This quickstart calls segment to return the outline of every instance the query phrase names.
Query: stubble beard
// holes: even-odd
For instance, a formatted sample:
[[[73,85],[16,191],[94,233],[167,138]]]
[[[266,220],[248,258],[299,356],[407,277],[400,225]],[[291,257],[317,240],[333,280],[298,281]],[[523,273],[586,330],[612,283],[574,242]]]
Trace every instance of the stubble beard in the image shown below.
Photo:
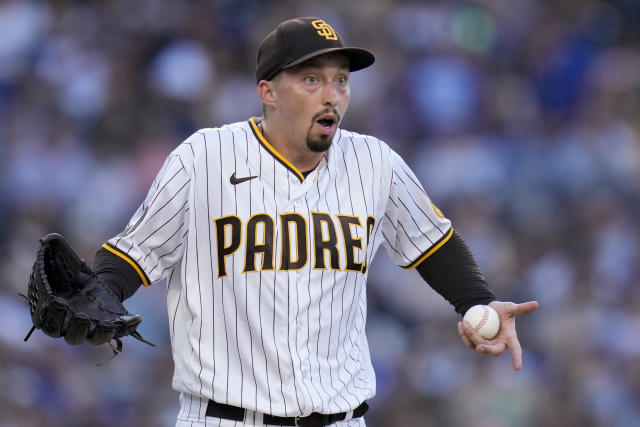
[[[307,135],[307,145],[310,150],[317,153],[322,153],[327,151],[331,147],[334,134],[328,135],[322,135],[315,138],[311,136],[309,131]]]

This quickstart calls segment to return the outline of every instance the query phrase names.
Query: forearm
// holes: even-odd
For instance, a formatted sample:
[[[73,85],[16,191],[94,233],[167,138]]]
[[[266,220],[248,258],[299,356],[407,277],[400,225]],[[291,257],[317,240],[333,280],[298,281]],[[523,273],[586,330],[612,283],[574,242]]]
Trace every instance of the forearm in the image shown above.
[[[96,254],[92,268],[99,277],[102,282],[107,286],[123,301],[133,295],[142,283],[139,275],[128,263],[116,255],[105,249],[101,248]]]
[[[463,314],[472,306],[478,304],[487,304],[497,299],[489,288],[469,247],[460,235],[454,230],[453,236],[446,243],[427,259],[417,266],[418,272],[431,287],[455,307],[456,312]]]

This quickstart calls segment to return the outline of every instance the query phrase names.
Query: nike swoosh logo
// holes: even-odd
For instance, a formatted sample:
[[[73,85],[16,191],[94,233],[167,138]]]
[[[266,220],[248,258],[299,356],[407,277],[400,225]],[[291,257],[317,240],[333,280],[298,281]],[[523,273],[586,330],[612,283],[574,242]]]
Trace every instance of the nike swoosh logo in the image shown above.
[[[258,177],[259,176],[251,176],[238,178],[236,177],[236,173],[235,172],[231,175],[230,179],[230,183],[233,185],[236,185],[244,182]]]

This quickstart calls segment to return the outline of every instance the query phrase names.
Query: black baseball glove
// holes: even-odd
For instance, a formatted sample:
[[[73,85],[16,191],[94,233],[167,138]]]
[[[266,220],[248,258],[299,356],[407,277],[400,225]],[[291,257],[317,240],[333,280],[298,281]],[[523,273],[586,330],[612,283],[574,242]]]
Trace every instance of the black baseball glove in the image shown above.
[[[38,328],[48,335],[55,338],[63,336],[67,343],[74,345],[87,341],[95,345],[110,343],[114,339],[118,347],[112,347],[117,355],[123,347],[120,338],[129,335],[147,344],[154,345],[144,339],[135,328],[143,321],[140,315],[128,313],[117,296],[100,279],[83,260],[81,260],[62,236],[54,233],[48,235],[41,240],[28,285],[28,295],[21,295],[28,300],[33,326],[25,338],[26,342],[33,331]]]

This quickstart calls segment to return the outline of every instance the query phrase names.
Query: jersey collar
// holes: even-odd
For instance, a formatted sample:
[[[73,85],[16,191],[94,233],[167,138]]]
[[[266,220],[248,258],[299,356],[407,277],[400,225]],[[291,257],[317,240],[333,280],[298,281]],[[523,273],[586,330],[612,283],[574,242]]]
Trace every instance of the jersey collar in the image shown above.
[[[290,162],[269,143],[264,136],[260,130],[257,124],[260,120],[260,118],[252,117],[249,120],[250,126],[255,136],[262,146],[277,160],[298,177],[301,183],[305,180],[305,178],[301,171],[298,169]]]

